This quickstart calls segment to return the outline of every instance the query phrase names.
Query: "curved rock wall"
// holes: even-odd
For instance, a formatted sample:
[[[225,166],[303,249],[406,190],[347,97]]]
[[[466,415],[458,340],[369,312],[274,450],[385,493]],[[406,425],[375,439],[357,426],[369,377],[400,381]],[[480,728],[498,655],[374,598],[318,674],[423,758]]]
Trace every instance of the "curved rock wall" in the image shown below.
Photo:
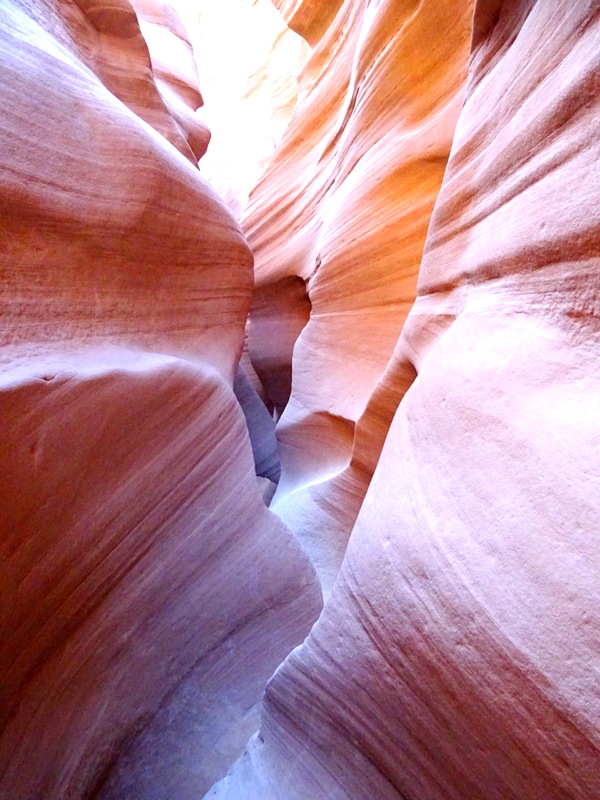
[[[478,3],[466,102],[459,120],[450,161],[432,221],[419,278],[419,295],[396,348],[389,382],[403,369],[417,372],[395,415],[331,597],[307,641],[280,668],[268,686],[262,729],[235,770],[206,797],[256,799],[399,800],[540,800],[588,800],[600,796],[600,641],[599,436],[599,291],[598,139],[600,10],[596,3],[572,3],[567,0]]]
[[[301,97],[290,126],[270,166],[253,193],[243,225],[255,256],[256,287],[248,335],[251,359],[281,417],[278,427],[283,476],[272,506],[310,549],[326,589],[330,587],[373,469],[357,427],[379,428],[379,420],[362,419],[382,380],[415,293],[417,274],[431,212],[443,175],[464,88],[470,39],[472,3],[445,4],[430,0],[420,3],[398,0],[375,3],[348,1],[341,3],[277,3],[290,23],[315,46],[301,79]],[[304,293],[287,291],[292,280],[304,282]],[[311,305],[309,322],[301,329],[305,305]],[[288,328],[288,336],[271,336],[275,327]],[[291,383],[291,397],[282,394],[281,387]],[[342,516],[329,510],[343,508]]]
[[[194,113],[203,105],[203,99],[198,87],[198,73],[193,51],[187,32],[179,17],[172,7],[159,0],[132,0],[132,5],[137,14],[141,33],[149,48],[153,76],[159,92],[192,151],[192,162],[196,163],[205,155],[210,139],[210,130]],[[183,152],[188,158],[189,153]]]
[[[149,53],[130,2],[5,0],[0,15],[0,338],[0,475],[0,796],[15,800],[72,800],[85,797],[197,797],[222,774],[257,724],[255,707],[269,675],[287,652],[302,639],[320,609],[320,596],[311,567],[288,531],[265,508],[257,491],[250,442],[232,386],[242,346],[252,283],[252,256],[233,217],[192,165],[194,138],[158,92]],[[198,90],[161,69],[160,81],[198,99]],[[181,769],[193,730],[196,772]],[[148,733],[160,713],[170,718],[157,737]]]
[[[213,135],[210,148],[202,162],[201,172],[219,192],[239,218],[247,205],[249,193],[264,170],[287,126],[298,97],[298,74],[310,51],[308,44],[288,27],[270,0],[173,0],[187,24],[201,75],[202,90],[206,103],[201,112]]]
[[[16,800],[189,800],[202,796],[234,800],[587,800],[600,797],[600,664],[598,360],[600,9],[594,0],[483,0],[447,5],[427,0],[278,0],[277,7],[315,49],[302,78],[302,99],[282,146],[256,191],[245,225],[256,252],[256,288],[248,337],[255,364],[278,420],[284,474],[274,508],[297,532],[331,595],[303,645],[322,601],[313,570],[295,538],[261,501],[254,471],[276,481],[278,466],[267,413],[239,367],[252,288],[252,256],[235,219],[194,168],[208,137],[194,115],[200,99],[187,39],[170,9],[152,0],[5,0],[0,17],[0,420],[0,797]],[[211,789],[257,728],[257,705],[267,685],[261,727],[229,774]]]

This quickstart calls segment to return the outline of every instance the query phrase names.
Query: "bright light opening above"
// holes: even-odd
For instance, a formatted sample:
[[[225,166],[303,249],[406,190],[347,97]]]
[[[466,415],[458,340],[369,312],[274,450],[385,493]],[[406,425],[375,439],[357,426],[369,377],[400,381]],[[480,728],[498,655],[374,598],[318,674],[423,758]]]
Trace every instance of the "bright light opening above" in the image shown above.
[[[310,52],[308,44],[287,27],[282,17],[269,0],[171,0],[187,28],[194,50],[205,106],[197,113],[211,130],[212,138],[208,151],[200,163],[200,170],[239,216],[247,204],[249,193],[259,178],[287,126],[298,97],[298,75]]]

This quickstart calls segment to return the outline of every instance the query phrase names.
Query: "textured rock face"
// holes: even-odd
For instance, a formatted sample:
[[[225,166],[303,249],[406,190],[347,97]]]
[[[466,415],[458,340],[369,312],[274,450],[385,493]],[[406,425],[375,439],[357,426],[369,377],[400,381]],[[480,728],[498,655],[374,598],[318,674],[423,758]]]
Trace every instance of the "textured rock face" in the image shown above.
[[[205,154],[210,138],[208,127],[195,115],[196,110],[204,103],[198,87],[198,73],[191,44],[184,26],[172,7],[159,0],[133,0],[132,5],[137,14],[141,32],[149,48],[153,75],[160,94],[187,142],[192,154],[191,160],[195,163]],[[190,154],[184,151],[188,158]]]
[[[598,439],[598,145],[600,11],[596,3],[572,3],[565,0],[523,0],[478,4],[466,103],[460,116],[449,166],[434,214],[419,279],[419,296],[397,346],[388,379],[412,369],[419,373],[398,407],[330,600],[306,643],[285,662],[269,685],[261,733],[231,775],[208,796],[217,798],[340,799],[481,800],[591,799],[600,796],[600,645]]]
[[[380,409],[381,384],[387,393],[385,372],[415,293],[417,274],[430,216],[441,182],[465,83],[473,5],[392,0],[371,4],[349,0],[343,3],[278,3],[286,18],[315,48],[301,79],[301,101],[273,161],[253,193],[244,227],[255,255],[256,288],[249,337],[251,359],[274,404],[282,411],[288,398],[280,389],[293,379],[292,394],[278,425],[283,477],[272,507],[306,543],[328,589],[337,568],[390,420]],[[271,336],[273,328],[287,328],[288,336]],[[313,306],[308,324],[302,329],[306,307]],[[365,453],[362,431],[367,429],[370,441]],[[327,531],[320,541],[313,531]]]
[[[0,533],[0,796],[14,800],[96,797],[198,797],[226,768],[255,726],[255,708],[267,678],[289,649],[301,640],[318,612],[320,597],[312,571],[290,534],[265,508],[257,491],[250,442],[231,386],[241,350],[252,282],[250,253],[235,220],[192,165],[195,136],[157,89],[149,52],[129,2],[61,2],[6,0],[0,13],[0,313],[1,319],[0,376]],[[183,100],[200,96],[177,72],[187,70],[176,61],[160,71],[160,86],[180,87]],[[170,715],[170,729],[149,736],[147,748],[136,738],[158,712]],[[182,773],[181,737],[194,730],[195,774]],[[129,769],[124,778],[118,763],[127,751]],[[194,717],[185,701],[193,694],[199,717]]]
[[[332,22],[343,4],[344,0],[293,0],[274,0],[274,4],[282,13],[290,26],[297,31],[314,47],[326,33],[328,27]]]
[[[193,155],[183,132],[174,118],[157,88],[149,57],[147,44],[141,33],[135,10],[129,0],[117,0],[108,4],[103,0],[76,0],[62,7],[52,2],[39,1],[30,5],[23,4],[36,21],[44,27],[62,44],[72,51],[78,60],[93,71],[107,89],[113,93],[136,114],[155,128],[185,156],[194,161]],[[179,71],[180,64],[170,65]],[[28,32],[34,37],[36,31],[32,29]],[[8,9],[4,19],[8,22],[9,14]],[[143,5],[150,10],[150,2]],[[44,9],[40,17],[39,7]]]
[[[12,800],[189,800],[200,797],[240,800],[592,800],[600,797],[600,606],[598,360],[600,9],[593,0],[494,0],[465,3],[278,0],[277,7],[315,49],[303,77],[302,103],[271,169],[257,188],[246,226],[257,253],[257,286],[249,334],[251,352],[279,422],[284,475],[275,506],[301,537],[331,594],[317,623],[299,648],[321,606],[315,575],[298,543],[262,503],[254,472],[275,481],[278,466],[268,414],[257,400],[255,375],[242,351],[252,283],[252,258],[237,223],[194,166],[208,138],[194,116],[200,98],[186,37],[168,7],[145,0],[4,0],[0,19],[0,420],[0,797]],[[225,779],[214,785],[257,727],[257,702],[267,686],[260,730]],[[416,301],[407,315],[423,247]]]

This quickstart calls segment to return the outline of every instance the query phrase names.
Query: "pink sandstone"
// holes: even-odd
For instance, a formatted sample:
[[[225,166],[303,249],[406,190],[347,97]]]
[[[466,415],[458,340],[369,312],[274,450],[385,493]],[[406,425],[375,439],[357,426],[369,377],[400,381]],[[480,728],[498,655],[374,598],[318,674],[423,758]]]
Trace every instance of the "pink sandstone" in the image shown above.
[[[323,612],[304,645],[287,658],[268,685],[261,730],[238,765],[207,797],[245,799],[457,800],[590,800],[600,795],[600,593],[598,399],[598,97],[600,10],[596,4],[548,0],[478,3],[466,101],[458,123],[449,165],[433,216],[419,277],[419,295],[395,350],[393,371],[417,373],[398,407],[350,541],[341,572]]]
[[[201,720],[212,702],[211,724],[196,745],[203,754],[192,785],[196,797],[221,775],[257,724],[255,708],[268,677],[287,652],[305,636],[321,605],[311,567],[287,529],[265,509],[258,492],[248,432],[231,387],[242,347],[252,281],[252,257],[234,218],[198,173],[186,129],[158,91],[148,50],[130,2],[6,0],[0,13],[0,246],[2,339],[0,343],[0,414],[4,431],[0,448],[1,614],[0,796],[15,800],[61,800],[99,796],[126,753],[161,709],[179,710],[187,686],[205,699],[196,709]],[[173,773],[169,778],[181,798],[186,778]],[[169,83],[168,69],[162,67],[160,81]]]
[[[598,351],[600,8],[594,0],[420,0],[273,0],[313,50],[302,77],[296,113],[253,197],[244,226],[256,256],[254,294],[251,252],[237,221],[195,167],[209,140],[196,112],[201,99],[189,38],[171,8],[153,0],[5,0],[0,15],[0,420],[0,797],[9,800],[473,800],[596,800],[600,795],[600,611]],[[279,474],[271,411],[276,420],[283,471],[271,513],[265,506]]]
[[[431,0],[418,4],[388,0],[375,4],[347,0],[343,3],[279,3],[285,15],[315,48],[300,81],[300,102],[276,155],[254,191],[243,225],[255,255],[255,291],[249,329],[249,354],[269,396],[283,415],[277,424],[283,475],[272,508],[306,544],[327,592],[337,572],[355,517],[373,472],[358,429],[374,423],[362,420],[383,377],[415,294],[417,274],[433,204],[439,190],[462,97],[466,75],[472,3],[444,4]],[[272,336],[270,331],[287,327],[287,335]],[[304,307],[313,306],[305,328]],[[281,394],[286,382],[292,393]]]

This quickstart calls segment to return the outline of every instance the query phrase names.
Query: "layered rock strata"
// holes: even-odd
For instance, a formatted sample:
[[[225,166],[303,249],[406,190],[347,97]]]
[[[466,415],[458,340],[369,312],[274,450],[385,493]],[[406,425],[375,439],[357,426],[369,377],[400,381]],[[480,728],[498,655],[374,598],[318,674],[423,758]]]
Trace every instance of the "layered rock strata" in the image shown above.
[[[132,5],[137,14],[141,32],[149,50],[152,72],[156,86],[170,113],[182,132],[191,150],[192,162],[196,163],[205,155],[210,139],[210,131],[206,125],[195,113],[203,104],[203,99],[198,87],[198,73],[193,51],[187,32],[174,9],[160,0],[132,0]],[[189,153],[183,152],[189,158]]]
[[[472,3],[445,4],[429,0],[419,3],[395,0],[373,3],[349,1],[336,3],[282,2],[277,4],[291,24],[315,48],[300,80],[300,101],[276,155],[252,195],[243,225],[255,255],[256,286],[249,332],[250,356],[269,397],[282,414],[278,427],[283,476],[272,507],[303,540],[319,570],[325,589],[331,586],[390,421],[384,414],[372,413],[379,403],[373,394],[387,391],[385,372],[415,293],[417,274],[431,212],[443,175],[464,88],[470,39]],[[377,440],[365,447],[360,429],[377,430]],[[286,335],[270,336],[272,329],[286,329]]]
[[[292,536],[265,508],[258,492],[246,425],[232,388],[243,340],[252,281],[252,257],[234,218],[193,167],[195,139],[157,90],[149,52],[130,2],[5,0],[0,15],[0,309],[0,414],[4,431],[0,447],[0,693],[0,796],[15,800],[72,800],[115,792],[118,797],[197,797],[221,774],[256,725],[255,708],[267,678],[286,653],[303,638],[319,610],[320,598],[313,572]],[[195,725],[195,774],[185,767],[185,730],[166,729],[136,750],[139,735],[162,713],[181,720],[184,705],[187,725]],[[128,752],[130,771],[122,783],[118,760]]]
[[[389,384],[397,371],[417,373],[396,412],[331,597],[305,644],[293,653],[269,683],[261,731],[232,773],[206,797],[225,799],[468,800],[588,800],[600,796],[600,644],[598,439],[599,272],[598,147],[600,10],[596,3],[572,3],[565,0],[510,0],[477,4],[467,99],[458,123],[451,159],[432,221],[419,278],[419,294],[395,351]]]

